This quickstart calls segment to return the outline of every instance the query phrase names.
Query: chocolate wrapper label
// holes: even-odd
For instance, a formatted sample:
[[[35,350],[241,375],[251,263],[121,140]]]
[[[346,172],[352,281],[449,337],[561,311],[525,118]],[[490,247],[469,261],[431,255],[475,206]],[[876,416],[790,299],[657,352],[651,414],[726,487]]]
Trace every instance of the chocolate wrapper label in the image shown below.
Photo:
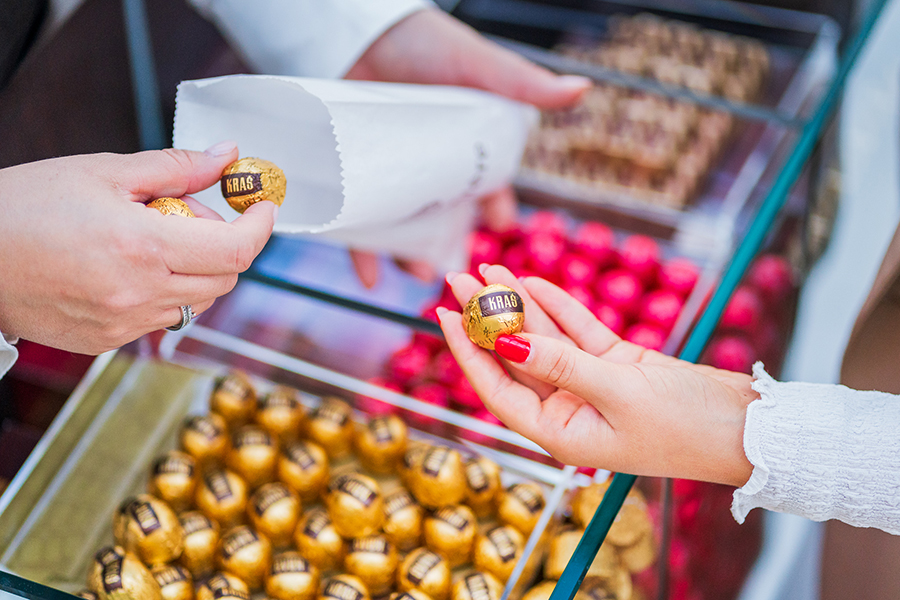
[[[183,474],[187,476],[192,476],[194,472],[194,466],[179,456],[165,456],[158,459],[154,464],[153,471],[153,475],[176,474]]]
[[[242,527],[234,531],[223,540],[222,547],[222,552],[225,559],[229,559],[242,549],[250,545],[259,541],[257,534],[247,527]]]
[[[516,554],[516,545],[503,528],[499,527],[494,529],[488,533],[488,537],[497,549],[499,557],[503,562],[507,562],[513,559]]]
[[[216,498],[220,502],[233,497],[233,492],[227,479],[224,473],[220,471],[216,471],[206,475],[205,480],[207,486]]]
[[[474,461],[471,461],[466,466],[465,471],[469,487],[475,492],[480,493],[488,489],[489,485],[487,475],[481,465]]]
[[[378,443],[387,443],[393,441],[393,436],[389,427],[389,420],[385,417],[374,418],[369,424],[369,427]]]
[[[254,509],[260,518],[270,506],[282,499],[289,498],[290,494],[283,486],[275,485],[266,488],[255,496],[254,501]]]
[[[465,586],[469,593],[471,600],[491,600],[490,592],[486,581],[483,575],[479,573],[469,575],[465,579]]]
[[[181,567],[177,565],[170,565],[162,569],[154,570],[154,577],[157,583],[161,588],[171,584],[183,582],[188,580],[186,571]]]
[[[273,576],[288,573],[310,573],[310,565],[305,559],[298,555],[285,555],[276,557],[271,568],[271,575]]]
[[[212,529],[212,523],[206,516],[200,513],[195,512],[190,514],[185,518],[181,518],[181,523],[185,536],[201,531]]]
[[[117,556],[117,558],[106,564],[103,569],[102,574],[103,586],[105,593],[109,594],[123,588],[122,569],[124,557]]]
[[[263,191],[260,173],[235,173],[226,175],[221,178],[221,187],[222,195],[226,198],[236,197]]]
[[[406,577],[415,585],[419,585],[425,578],[430,571],[439,564],[441,560],[440,556],[430,552],[425,552],[418,557],[410,566]]]
[[[314,458],[302,444],[293,444],[286,449],[286,454],[291,461],[305,471],[317,465]]]
[[[153,508],[149,503],[138,500],[131,503],[129,510],[131,514],[138,524],[144,535],[148,535],[153,532],[161,528],[161,524]]]
[[[487,294],[479,298],[479,305],[482,315],[485,317],[509,313],[520,313],[524,312],[523,307],[518,294],[514,292],[494,292],[496,293]]]
[[[424,473],[431,477],[437,477],[442,467],[446,461],[450,451],[447,447],[437,446],[439,447],[432,448],[425,457],[422,465],[422,469]]]
[[[458,512],[451,507],[444,507],[437,511],[434,516],[438,519],[447,523],[458,530],[461,531],[465,530],[470,524],[469,520],[463,515]]]
[[[323,596],[340,600],[363,600],[363,595],[357,589],[343,581],[333,579],[327,583],[323,591]]]
[[[316,540],[323,530],[331,524],[330,518],[328,516],[324,511],[319,511],[312,514],[307,521],[304,530],[304,534],[312,539]]]
[[[385,501],[385,512],[386,516],[391,516],[396,512],[406,507],[413,505],[413,501],[407,490],[400,490],[390,495]]]
[[[368,537],[366,538],[354,538],[350,544],[350,553],[362,552],[388,555],[390,550],[386,540],[379,537]]]

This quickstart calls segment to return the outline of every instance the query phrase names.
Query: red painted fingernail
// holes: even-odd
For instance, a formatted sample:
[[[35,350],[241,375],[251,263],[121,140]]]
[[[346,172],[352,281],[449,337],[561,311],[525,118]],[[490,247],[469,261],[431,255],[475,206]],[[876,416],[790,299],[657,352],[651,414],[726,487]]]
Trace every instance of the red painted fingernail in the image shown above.
[[[495,351],[502,357],[512,362],[521,363],[527,359],[531,351],[530,343],[525,339],[516,335],[502,334],[495,340]]]

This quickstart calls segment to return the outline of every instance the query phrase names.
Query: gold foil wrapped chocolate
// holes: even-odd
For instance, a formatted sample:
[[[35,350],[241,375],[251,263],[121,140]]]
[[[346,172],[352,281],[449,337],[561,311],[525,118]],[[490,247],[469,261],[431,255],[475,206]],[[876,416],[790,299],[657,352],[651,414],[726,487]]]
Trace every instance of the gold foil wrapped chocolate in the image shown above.
[[[233,371],[217,380],[209,401],[211,411],[220,415],[224,418],[230,428],[235,428],[252,420],[257,406],[257,395],[254,387],[247,375],[240,371]]]
[[[192,577],[186,569],[179,565],[175,564],[161,565],[153,568],[151,572],[160,588],[162,600],[194,600],[194,590]]]
[[[230,573],[224,572],[216,572],[197,586],[195,590],[196,600],[249,600],[250,592],[248,585],[240,578]]]
[[[184,534],[184,548],[179,561],[191,574],[194,580],[198,580],[213,572],[215,565],[215,555],[219,540],[219,525],[200,511],[191,511],[180,514],[179,518]]]
[[[374,479],[358,473],[349,473],[335,476],[329,482],[325,503],[336,531],[342,536],[348,538],[367,536],[377,532],[385,519],[383,499],[380,486]]]
[[[94,592],[88,589],[83,589],[78,591],[75,595],[80,598],[84,600],[99,600],[99,596]]]
[[[532,587],[526,592],[522,598],[522,600],[549,600],[550,596],[555,588],[557,581],[553,580],[545,580]]]
[[[329,578],[322,582],[320,595],[318,596],[319,600],[370,600],[371,596],[362,581],[357,577],[347,574],[341,574]]]
[[[384,502],[385,520],[382,526],[385,535],[400,551],[408,551],[419,546],[422,538],[424,511],[422,507],[418,505],[406,489],[401,488],[385,496]]]
[[[265,591],[268,596],[276,600],[314,600],[318,592],[320,576],[318,569],[297,552],[289,551],[274,555],[265,584]]]
[[[251,523],[256,530],[266,536],[275,548],[287,546],[290,542],[300,517],[301,507],[300,501],[296,494],[283,484],[279,482],[273,482],[264,485],[257,489],[249,499],[247,512]]]
[[[642,493],[636,490],[632,490],[628,494],[607,535],[609,542],[618,547],[627,547],[635,545],[642,538],[652,534],[652,524],[650,519],[647,505]]]
[[[476,537],[473,561],[477,569],[488,572],[503,582],[507,581],[516,563],[521,556],[526,540],[518,530],[508,525],[492,528],[484,534],[480,534]]]
[[[254,157],[244,157],[231,164],[223,171],[221,179],[221,193],[230,206],[239,213],[243,213],[250,206],[258,202],[268,200],[279,206],[283,203],[286,191],[286,179],[282,170],[270,161]]]
[[[608,482],[594,483],[584,487],[578,488],[571,498],[570,504],[572,512],[572,521],[581,528],[585,528],[593,517],[609,486]]]
[[[267,431],[256,425],[245,425],[233,433],[232,448],[226,456],[226,464],[229,469],[240,475],[252,490],[262,485],[275,479],[278,456],[278,448],[274,439]]]
[[[314,508],[303,515],[294,533],[294,541],[302,556],[324,573],[337,568],[342,564],[346,549],[346,544],[336,530],[327,511],[322,508]]]
[[[89,586],[98,596],[102,600],[162,600],[160,589],[153,576],[136,555],[119,548],[113,548],[107,547],[100,550],[95,557],[89,576]]]
[[[176,513],[187,509],[192,503],[196,485],[196,462],[192,456],[186,453],[173,450],[158,458],[153,464],[148,482],[148,493],[166,502]]]
[[[354,441],[358,459],[365,469],[377,473],[386,474],[393,473],[406,450],[408,438],[407,426],[397,415],[385,415],[372,418],[365,426],[360,427]]]
[[[269,570],[272,556],[271,545],[265,537],[261,536],[253,529],[244,525],[240,525],[224,533],[220,541],[217,553],[217,563],[219,568],[235,575],[245,582],[251,590],[262,587],[265,577]]]
[[[412,477],[412,472],[419,466],[427,451],[431,446],[429,444],[419,441],[412,440],[408,442],[407,448],[398,464],[398,475],[402,483],[409,488]]]
[[[409,477],[410,489],[414,497],[426,508],[435,508],[458,504],[465,498],[467,490],[466,478],[461,455],[457,451],[446,446],[433,446],[424,454],[420,463],[412,471]]]
[[[195,215],[187,203],[177,198],[169,197],[164,197],[153,200],[145,205],[149,208],[154,208],[164,215],[176,215],[195,219]]]
[[[399,560],[396,548],[382,534],[351,539],[344,563],[345,568],[349,573],[358,577],[364,584],[371,595],[377,597],[384,596],[390,592],[394,583]]]
[[[535,482],[524,482],[512,485],[501,494],[497,511],[498,518],[506,524],[512,525],[527,537],[533,530],[545,506],[545,500],[542,488]]]
[[[470,340],[481,347],[490,350],[494,350],[494,344],[498,336],[502,334],[513,334],[522,331],[525,319],[522,298],[514,289],[501,284],[491,284],[484,288],[472,297],[463,309],[463,324]]]
[[[277,462],[277,477],[296,493],[304,504],[312,503],[317,500],[327,485],[330,475],[329,461],[324,449],[316,443],[307,441],[295,441],[287,444],[282,450]]]
[[[503,585],[492,575],[487,572],[475,572],[467,574],[454,585],[452,592],[452,600],[500,600],[503,590]]]
[[[632,545],[619,549],[619,557],[622,564],[630,573],[637,573],[643,571],[648,568],[655,562],[657,550],[656,543],[652,531],[648,531],[636,542]]]
[[[286,386],[277,386],[259,399],[255,419],[257,423],[280,442],[285,443],[297,439],[304,424],[306,416],[304,407],[299,401],[297,389]]]
[[[433,600],[431,597],[417,589],[410,589],[410,590],[399,592],[395,592],[389,596],[389,600]]]
[[[450,569],[448,563],[439,555],[425,548],[419,548],[408,554],[399,567],[397,583],[401,591],[416,590],[423,592],[434,600],[448,600],[450,595],[451,587]]]
[[[549,579],[559,579],[564,569],[573,555],[576,548],[584,533],[584,529],[575,529],[571,527],[563,527],[553,538],[550,543],[548,553],[544,565],[544,578]],[[594,577],[605,579],[612,577],[619,568],[618,559],[614,548],[609,542],[603,542],[587,572],[587,577]]]
[[[213,469],[204,473],[198,482],[195,498],[195,505],[208,516],[218,522],[223,529],[231,527],[242,522],[244,518],[248,499],[246,484],[240,476],[228,470],[222,469]]]
[[[465,502],[477,516],[482,518],[493,514],[496,509],[496,500],[501,490],[500,469],[495,462],[485,457],[478,456],[469,459],[465,463],[466,491]]]
[[[146,493],[127,499],[120,505],[115,522],[114,530],[117,535],[117,543],[127,551],[136,554],[145,564],[152,565],[164,564],[175,560],[181,555],[183,548],[183,530],[177,517],[170,507],[160,500]]]
[[[424,539],[427,547],[447,560],[451,568],[458,567],[470,561],[476,534],[476,518],[472,510],[463,505],[456,505],[439,508],[424,521]]]
[[[307,423],[307,433],[309,438],[324,448],[330,458],[341,458],[350,455],[354,431],[354,425],[351,419],[351,407],[347,402],[334,397],[324,397],[320,405],[312,412]]]
[[[186,419],[180,434],[180,444],[182,449],[193,457],[200,466],[223,463],[231,444],[231,439],[225,419],[218,414],[212,413],[204,416],[191,416]]]

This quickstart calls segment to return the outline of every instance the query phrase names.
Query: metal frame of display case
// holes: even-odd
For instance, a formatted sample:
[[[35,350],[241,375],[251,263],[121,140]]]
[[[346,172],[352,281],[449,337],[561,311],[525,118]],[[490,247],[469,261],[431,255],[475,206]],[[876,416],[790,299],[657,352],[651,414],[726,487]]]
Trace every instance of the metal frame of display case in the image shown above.
[[[709,339],[727,302],[765,238],[833,113],[846,79],[878,17],[885,1],[877,0],[842,58],[839,70],[809,119],[802,123],[802,131],[732,256],[706,308],[702,311],[679,356],[685,360],[696,361]],[[463,415],[424,403],[317,365],[281,354],[200,325],[194,325],[184,331],[167,335],[160,349],[162,356],[175,357],[181,340],[189,339],[224,347],[304,376],[320,380],[351,392],[376,397],[400,406],[407,406],[427,416],[453,419],[460,426],[491,435],[507,443],[534,451],[544,452],[517,434]],[[552,600],[571,600],[635,479],[633,475],[617,474],[552,595]],[[77,410],[80,401],[113,359],[115,352],[99,358],[23,467],[0,498],[0,516],[18,492],[28,485],[30,476],[50,444],[61,435],[70,415]],[[292,282],[266,281],[266,275],[255,273],[247,277],[262,283],[291,287],[293,291],[405,324],[419,330],[435,333],[435,325],[430,322],[311,288],[299,289]],[[0,571],[0,590],[34,600],[60,600],[74,596]],[[553,491],[556,505],[566,487],[562,482]],[[568,467],[562,471],[564,478],[573,476],[575,469]],[[528,549],[533,549],[538,540],[529,538]],[[553,515],[544,511],[544,525]]]

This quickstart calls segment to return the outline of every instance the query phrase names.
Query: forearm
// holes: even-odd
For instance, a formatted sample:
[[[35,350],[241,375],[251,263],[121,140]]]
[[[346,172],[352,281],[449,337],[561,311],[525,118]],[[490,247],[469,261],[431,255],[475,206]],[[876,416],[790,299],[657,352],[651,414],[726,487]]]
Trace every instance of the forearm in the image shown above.
[[[203,13],[217,24],[223,33],[257,72],[271,74],[331,78],[343,76],[371,44],[390,27],[412,13],[434,5],[425,0],[261,0],[251,3],[241,0],[189,0]]]
[[[739,523],[755,507],[796,514],[815,520],[837,519],[855,526],[879,528],[894,534],[900,533],[900,503],[896,500],[900,485],[900,436],[897,431],[900,420],[900,397],[885,393],[852,390],[843,386],[776,382],[758,365],[753,368],[757,379],[753,387],[762,396],[748,407],[744,436],[744,449],[754,468],[750,480],[735,493],[732,511]]]

